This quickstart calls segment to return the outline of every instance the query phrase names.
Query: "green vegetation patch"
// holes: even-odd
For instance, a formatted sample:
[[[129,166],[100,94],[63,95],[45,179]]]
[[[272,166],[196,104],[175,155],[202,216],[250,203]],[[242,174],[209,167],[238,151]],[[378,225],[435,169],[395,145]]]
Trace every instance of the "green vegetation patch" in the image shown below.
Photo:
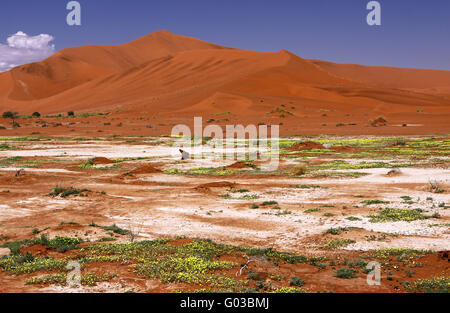
[[[325,249],[339,249],[344,248],[351,244],[356,243],[356,241],[349,239],[338,239],[327,242],[327,244],[322,247]]]
[[[63,260],[59,260],[51,258],[35,257],[30,254],[24,255],[14,255],[4,258],[0,259],[0,267],[3,271],[7,271],[17,275],[24,274],[28,274],[44,270],[61,270],[66,267],[67,261]]]
[[[86,196],[86,193],[91,191],[87,189],[76,189],[72,187],[69,187],[55,186],[52,191],[49,195],[50,196],[54,197],[59,196],[62,198],[64,198],[74,195]]]
[[[15,156],[13,157],[5,158],[0,160],[0,167],[10,167],[10,166],[22,161],[23,158],[19,156]]]
[[[261,206],[278,205],[278,202],[276,201],[270,200],[272,201],[263,201],[265,202],[261,203]]]
[[[51,274],[32,278],[27,280],[26,284],[30,285],[35,284],[55,284],[63,286],[67,285],[67,273],[58,273],[56,274]],[[96,286],[98,282],[104,282],[109,281],[118,275],[114,273],[88,273],[86,274],[82,274],[80,278],[80,282],[82,286]]]
[[[354,228],[350,227],[339,227],[335,228],[331,228],[325,231],[325,235],[326,234],[338,235],[343,232],[352,230]]]
[[[328,189],[328,187],[324,187],[317,185],[296,185],[296,188],[303,189]]]
[[[135,273],[139,276],[150,278],[157,278],[164,282],[182,282],[194,284],[208,285],[219,288],[228,288],[232,289],[240,287],[242,283],[226,276],[214,273],[218,270],[237,267],[236,263],[216,260],[219,256],[226,252],[226,248],[209,241],[203,241],[197,240],[185,245],[177,246],[167,244],[168,240],[156,240],[131,243],[115,243],[101,244],[90,246],[83,250],[86,261],[96,261],[104,257],[108,260],[132,260],[138,263],[133,266]]]
[[[310,175],[314,178],[357,178],[369,175],[369,173],[358,172],[350,171],[352,172],[345,171],[347,172],[339,171],[317,171],[313,173]]]
[[[419,258],[431,253],[431,251],[417,249],[395,248],[383,248],[385,249],[381,249],[373,250],[373,254],[378,258],[388,259],[389,258],[394,257],[399,261],[411,260],[415,258]]]
[[[219,287],[226,287],[235,283],[233,279],[215,274],[211,273],[213,271],[236,267],[235,263],[224,261],[219,261],[213,260],[199,256],[186,256],[182,257],[170,256],[163,256],[152,261],[150,260],[146,260],[141,264],[137,264],[135,267],[135,272],[140,276],[151,278],[158,278],[163,282],[182,282],[194,284],[202,284],[209,283],[214,286]]]
[[[251,170],[233,169],[229,169],[221,167],[219,168],[199,168],[184,170],[185,171],[178,169],[170,169],[163,171],[167,174],[174,175],[185,175],[198,176],[202,175],[215,176],[226,176],[239,173],[248,173],[253,171]]]
[[[358,271],[357,270],[349,268],[340,268],[335,272],[335,276],[340,278],[349,279],[356,278],[359,276],[357,275]]]
[[[319,212],[322,210],[318,208],[308,208],[310,209],[306,209],[305,211],[302,211],[307,214],[315,212]]]
[[[88,225],[92,227],[98,227],[103,229],[107,231],[110,231],[117,234],[122,235],[126,235],[130,233],[129,231],[121,228],[115,224],[114,224],[110,226],[101,226],[94,223],[92,223]]]
[[[277,289],[272,293],[306,293],[308,292],[300,288],[292,287],[283,287],[278,289]]]
[[[365,200],[360,203],[366,205],[383,204],[388,204],[391,202],[380,200]]]
[[[290,286],[302,287],[306,282],[305,280],[297,276],[293,276],[290,280]]]
[[[388,164],[390,163],[380,162],[374,162],[368,163],[370,162],[364,162],[356,164],[351,164],[345,161],[341,160],[335,160],[335,161],[328,163],[317,165],[314,167],[321,169],[333,169],[337,170],[354,169],[363,169],[380,168],[403,167],[408,167],[412,165],[413,164],[408,163]]]
[[[378,215],[369,215],[370,220],[368,220],[372,223],[394,222],[399,221],[405,221],[409,222],[417,220],[424,220],[438,216],[430,216],[424,215],[422,209],[399,209],[385,208],[378,213]]]
[[[79,238],[63,237],[57,237],[53,239],[49,239],[44,233],[38,238],[29,240],[19,241],[7,242],[1,245],[0,247],[9,248],[12,255],[20,255],[20,250],[22,246],[36,245],[37,244],[47,246],[60,252],[65,252],[73,249],[77,249],[79,244],[83,242],[83,240]]]
[[[308,257],[291,253],[276,251],[270,248],[261,249],[218,244],[210,240],[197,240],[179,245],[172,244],[170,239],[157,239],[159,240],[123,243],[111,242],[95,243],[75,252],[71,259],[80,263],[82,268],[89,263],[120,263],[129,264],[130,270],[140,277],[158,279],[163,282],[178,282],[198,285],[204,290],[219,290],[223,292],[249,292],[249,281],[236,278],[234,274],[230,275],[239,269],[243,265],[228,261],[223,261],[219,258],[225,255],[240,257],[257,257],[272,262],[276,267],[281,261],[292,264],[305,263],[320,267],[325,257]],[[68,260],[61,260],[48,257],[36,257],[28,253],[24,255],[20,254],[20,246],[24,244],[36,243],[45,244],[53,247],[70,246],[75,246],[82,241],[76,238],[60,238],[50,239],[43,236],[33,241],[8,243],[8,246],[18,246],[18,252],[0,259],[0,269],[16,275],[34,273],[40,271],[58,271],[54,273],[46,273],[42,276],[33,277],[27,280],[26,284],[54,284],[65,285],[67,276],[66,267]],[[82,285],[93,286],[100,281],[108,281],[117,275],[113,273],[84,273],[81,278]],[[304,280],[293,277],[291,281],[292,285],[298,287],[304,284]],[[273,290],[273,288],[257,280],[257,287],[266,291]],[[295,289],[285,289],[286,293]],[[100,226],[94,224],[90,226]]]
[[[95,166],[92,159],[91,159],[82,164],[78,165],[78,168],[83,169],[87,169],[104,170],[108,170],[115,169],[119,167],[117,164],[113,164],[109,166]]]
[[[446,276],[437,277],[430,279],[423,279],[419,280],[409,283],[404,284],[406,290],[416,293],[450,293],[450,277]]]

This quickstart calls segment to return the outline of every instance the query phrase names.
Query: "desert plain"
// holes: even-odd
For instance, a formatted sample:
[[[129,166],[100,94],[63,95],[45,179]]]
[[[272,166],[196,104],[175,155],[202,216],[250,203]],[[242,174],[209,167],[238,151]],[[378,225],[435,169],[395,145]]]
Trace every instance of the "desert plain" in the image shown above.
[[[0,112],[7,112],[0,120],[0,292],[428,292],[449,292],[450,212],[450,71],[373,67],[303,59],[285,50],[274,53],[239,50],[161,31],[120,46],[89,46],[66,49],[43,61],[21,66],[0,74]],[[171,129],[180,123],[193,127],[194,117],[202,117],[204,126],[251,125],[279,126],[278,168],[269,171],[261,170],[271,157],[271,149],[256,147],[256,157],[239,159],[200,157],[196,149],[187,149],[191,158],[182,161]],[[67,283],[73,261],[79,263],[81,276],[80,287]],[[213,138],[203,137],[200,144],[205,150],[217,152]],[[381,281],[375,284],[371,273],[378,265]],[[245,146],[249,138],[229,139]]]

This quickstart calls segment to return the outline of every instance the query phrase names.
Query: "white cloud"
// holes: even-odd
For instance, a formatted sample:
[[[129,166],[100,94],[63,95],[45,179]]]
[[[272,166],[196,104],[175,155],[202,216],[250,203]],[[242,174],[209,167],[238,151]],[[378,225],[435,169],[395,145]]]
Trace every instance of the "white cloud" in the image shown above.
[[[42,34],[35,36],[29,36],[20,30],[19,32],[7,38],[7,44],[0,44],[0,72],[9,70],[16,66],[32,62],[39,61],[46,58],[55,52],[55,46],[50,43],[54,40],[53,36],[46,34]]]

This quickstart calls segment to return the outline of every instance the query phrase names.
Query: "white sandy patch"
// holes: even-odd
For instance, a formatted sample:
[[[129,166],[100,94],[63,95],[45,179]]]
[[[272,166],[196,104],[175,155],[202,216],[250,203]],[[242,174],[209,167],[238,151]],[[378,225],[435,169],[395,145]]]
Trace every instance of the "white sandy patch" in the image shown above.
[[[52,157],[64,155],[80,158],[103,157],[110,158],[127,158],[150,157],[156,157],[171,156],[174,152],[172,147],[139,145],[105,145],[103,146],[99,145],[95,146],[89,145],[75,145],[58,146],[54,147],[45,147],[48,149],[36,150],[26,150],[4,151],[0,152],[0,156],[10,157],[13,156],[32,157],[43,156],[52,156]]]
[[[404,248],[417,249],[437,251],[448,250],[450,249],[450,238],[436,238],[416,237],[412,236],[412,237],[395,238],[390,240],[389,242],[372,241],[370,242],[358,242],[354,244],[350,245],[345,248],[347,250],[361,250],[366,251],[375,249],[392,248]]]
[[[48,198],[50,199],[32,197],[34,198],[31,198],[17,201],[15,205],[0,205],[0,221],[6,220],[12,218],[30,216],[37,212],[49,211],[50,210],[62,210],[66,208],[68,204],[72,203],[72,200],[64,199],[60,199]]]
[[[440,236],[445,228],[443,227],[429,227],[429,225],[435,223],[439,223],[439,219],[435,219],[419,220],[410,222],[402,221],[393,222],[375,223],[371,223],[368,218],[364,218],[360,216],[359,218],[362,218],[362,221],[350,221],[343,219],[340,223],[336,223],[331,227],[355,227],[364,229],[370,231],[385,233],[405,235],[435,236]]]
[[[0,211],[0,221],[2,221],[6,220],[10,218],[33,215],[32,214],[33,212],[33,210],[25,208],[19,207],[15,207],[13,208],[10,207],[6,208],[1,208]]]
[[[400,169],[403,175],[390,177],[385,176],[390,169],[380,168],[375,168],[373,169],[364,169],[352,170],[354,171],[368,173],[372,175],[363,176],[352,180],[353,182],[358,183],[365,182],[373,184],[380,183],[429,183],[429,181],[433,181],[436,180],[446,184],[450,183],[450,170],[429,168],[424,169],[422,168],[404,168]]]

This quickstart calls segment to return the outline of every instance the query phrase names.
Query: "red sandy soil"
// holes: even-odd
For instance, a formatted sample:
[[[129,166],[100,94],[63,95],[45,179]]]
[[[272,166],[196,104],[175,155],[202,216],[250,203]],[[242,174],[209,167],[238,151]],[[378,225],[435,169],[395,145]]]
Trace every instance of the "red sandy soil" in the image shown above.
[[[300,143],[288,148],[288,150],[296,151],[299,150],[304,150],[319,149],[323,149],[324,147],[323,145],[315,142],[309,141],[305,142]]]
[[[200,187],[215,188],[213,187],[220,188],[232,188],[237,184],[225,181],[220,181],[222,182],[214,182],[210,183],[202,184],[196,187],[202,188]]]
[[[162,171],[150,165],[143,165],[129,172],[128,174],[148,174],[157,173],[161,173]]]
[[[211,192],[211,188],[233,188],[237,185],[235,183],[231,183],[226,181],[221,181],[223,182],[216,182],[201,184],[195,187],[194,188],[195,191],[206,193],[210,193]]]
[[[233,163],[233,164],[226,167],[228,169],[251,169],[252,167],[248,165],[243,162],[235,162],[237,163]]]
[[[205,124],[208,119],[220,120],[219,124],[281,124],[280,134],[410,134],[450,132],[450,71],[404,69],[341,64],[303,59],[287,51],[265,53],[228,48],[164,31],[159,31],[120,46],[87,46],[65,49],[43,61],[20,66],[0,75],[0,111],[12,110],[24,115],[37,111],[43,114],[66,114],[67,111],[98,113],[111,113],[106,116],[98,116],[87,119],[54,119],[44,118],[50,127],[19,121],[21,128],[2,130],[1,135],[30,134],[66,135],[70,130],[80,134],[103,132],[107,134],[148,135],[168,134],[174,125],[181,123],[191,125],[193,116],[202,116]],[[368,121],[377,119],[382,114],[387,120],[387,126],[373,128]],[[10,128],[10,120],[0,120],[0,124]],[[224,112],[231,112],[223,116],[216,115]]]
[[[106,164],[112,164],[116,163],[114,161],[104,157],[94,157],[96,158],[92,159],[92,163],[95,165]]]

